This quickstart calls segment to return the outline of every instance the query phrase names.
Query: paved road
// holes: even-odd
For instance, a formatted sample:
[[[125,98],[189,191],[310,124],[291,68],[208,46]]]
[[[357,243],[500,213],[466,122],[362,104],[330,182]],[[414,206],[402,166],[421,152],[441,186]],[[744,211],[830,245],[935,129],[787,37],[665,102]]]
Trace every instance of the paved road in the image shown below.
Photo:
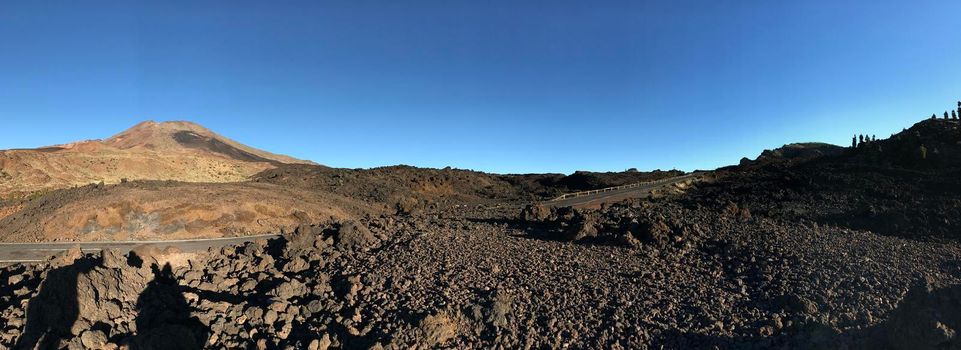
[[[679,176],[663,182],[648,184],[637,187],[621,189],[559,200],[546,201],[541,204],[556,207],[564,207],[568,206],[579,207],[589,207],[598,206],[602,203],[613,202],[619,201],[628,198],[636,198],[645,196],[655,189],[668,187],[678,183],[696,180],[698,176],[704,175],[702,173],[695,173]]]
[[[44,243],[0,243],[0,264],[37,262],[44,261],[51,256],[79,245],[82,251],[99,251],[106,248],[115,249],[124,253],[138,246],[145,245],[156,245],[161,247],[174,246],[185,252],[206,250],[211,247],[220,247],[252,241],[262,238],[269,239],[280,236],[275,234],[262,235],[238,237],[207,239],[175,240],[145,241],[113,241],[91,242],[66,242]]]

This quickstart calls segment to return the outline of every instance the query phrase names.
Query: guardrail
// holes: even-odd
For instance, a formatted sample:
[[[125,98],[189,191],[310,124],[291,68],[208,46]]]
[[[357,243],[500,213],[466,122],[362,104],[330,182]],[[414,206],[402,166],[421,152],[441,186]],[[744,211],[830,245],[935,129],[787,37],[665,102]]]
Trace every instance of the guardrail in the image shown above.
[[[601,193],[621,190],[640,187],[644,186],[655,185],[672,182],[677,182],[682,180],[699,174],[698,172],[675,177],[674,177],[631,184],[593,190],[583,191],[561,195],[561,196],[548,200],[548,202],[551,202]]]

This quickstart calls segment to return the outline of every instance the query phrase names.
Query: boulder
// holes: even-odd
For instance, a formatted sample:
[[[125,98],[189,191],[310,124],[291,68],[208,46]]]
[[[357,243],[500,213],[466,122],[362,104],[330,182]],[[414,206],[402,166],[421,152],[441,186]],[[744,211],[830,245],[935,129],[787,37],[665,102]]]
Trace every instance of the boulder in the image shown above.
[[[107,341],[107,337],[102,331],[96,330],[87,330],[81,334],[81,344],[87,349],[99,349],[103,348]]]
[[[301,282],[295,279],[291,279],[293,280],[283,282],[275,287],[270,293],[270,295],[286,300],[297,297],[301,297],[307,294],[308,290],[307,286]]]
[[[50,267],[55,268],[70,265],[83,256],[83,253],[79,245],[75,245],[71,247],[71,248],[56,255],[50,260]]]
[[[550,217],[552,212],[550,208],[545,206],[533,204],[534,205],[528,205],[521,211],[519,219],[526,222],[539,222],[546,221]]]
[[[776,304],[785,311],[801,313],[809,315],[816,315],[818,311],[818,307],[813,301],[801,296],[791,294],[787,295],[783,295],[775,299]]]
[[[367,228],[356,221],[349,221],[339,224],[336,235],[336,246],[343,250],[365,249],[370,247],[378,242],[378,240],[374,234],[370,232]]]
[[[123,254],[118,251],[114,249],[106,248],[101,251],[101,266],[107,268],[121,268],[127,266],[127,258]]]

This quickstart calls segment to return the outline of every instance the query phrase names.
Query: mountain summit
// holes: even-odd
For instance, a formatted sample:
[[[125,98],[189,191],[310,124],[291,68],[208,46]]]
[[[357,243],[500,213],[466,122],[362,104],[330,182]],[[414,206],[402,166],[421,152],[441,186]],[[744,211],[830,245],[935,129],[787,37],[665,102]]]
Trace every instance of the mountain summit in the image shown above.
[[[229,182],[244,181],[254,174],[284,164],[314,164],[310,162],[272,153],[247,146],[223,136],[195,123],[184,121],[159,122],[145,121],[107,139],[83,141],[34,149],[0,150],[0,198],[14,197],[30,193],[98,182],[117,183],[124,179],[135,180],[172,180],[192,182]]]
[[[216,154],[243,161],[287,163],[298,164],[311,164],[313,163],[282,155],[275,154],[247,146],[218,134],[198,124],[186,121],[176,121],[164,122],[144,121],[127,130],[102,141],[103,144],[120,149],[145,149],[155,151],[177,151],[187,149]]]

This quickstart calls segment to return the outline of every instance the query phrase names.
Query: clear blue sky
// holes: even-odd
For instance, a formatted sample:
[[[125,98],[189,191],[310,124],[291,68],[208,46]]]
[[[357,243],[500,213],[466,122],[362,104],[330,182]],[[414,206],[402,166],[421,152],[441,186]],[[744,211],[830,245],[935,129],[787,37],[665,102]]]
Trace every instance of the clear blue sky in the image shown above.
[[[168,1],[99,3],[95,1],[0,1],[0,149],[39,146],[109,136],[143,120],[192,120],[249,145],[338,167],[366,167],[397,164],[437,167],[450,166],[497,172],[571,172],[575,170],[677,169],[715,168],[788,142],[821,141],[847,145],[855,131],[886,136],[934,112],[943,112],[961,97],[961,1],[567,1]]]

